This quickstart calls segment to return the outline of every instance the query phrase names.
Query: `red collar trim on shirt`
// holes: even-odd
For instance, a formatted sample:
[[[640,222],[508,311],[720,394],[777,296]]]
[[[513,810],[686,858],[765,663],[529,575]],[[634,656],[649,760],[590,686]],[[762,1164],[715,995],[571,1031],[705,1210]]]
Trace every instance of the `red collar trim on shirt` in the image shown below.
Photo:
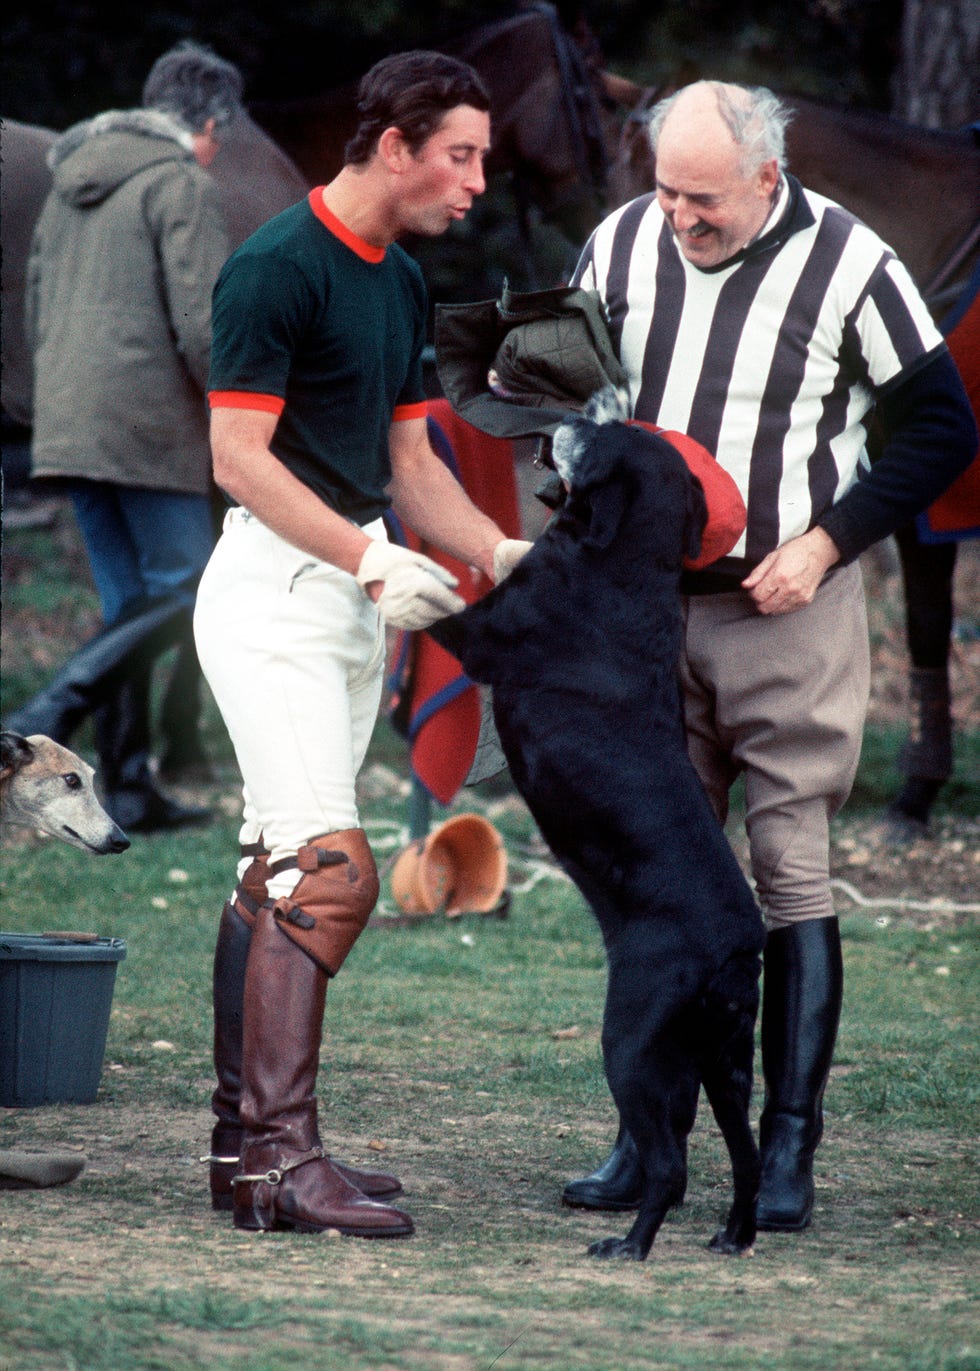
[[[353,232],[325,206],[323,199],[324,186],[320,186],[312,190],[308,198],[311,208],[318,219],[343,243],[365,261],[372,263],[380,263],[384,258],[386,249],[368,243]]]

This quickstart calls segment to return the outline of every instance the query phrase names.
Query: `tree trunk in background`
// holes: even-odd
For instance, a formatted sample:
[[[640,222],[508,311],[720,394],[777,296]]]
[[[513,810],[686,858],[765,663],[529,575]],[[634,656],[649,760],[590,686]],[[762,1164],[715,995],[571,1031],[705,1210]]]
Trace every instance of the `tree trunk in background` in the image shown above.
[[[924,127],[954,129],[980,119],[980,4],[977,0],[905,0],[901,36],[901,53],[894,79],[893,114],[907,122]]]

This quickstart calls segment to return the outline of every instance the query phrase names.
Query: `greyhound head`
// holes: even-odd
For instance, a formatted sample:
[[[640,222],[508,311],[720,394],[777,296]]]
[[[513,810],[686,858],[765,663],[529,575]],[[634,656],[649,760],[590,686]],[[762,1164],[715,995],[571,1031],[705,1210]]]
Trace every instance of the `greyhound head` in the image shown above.
[[[97,854],[120,853],[130,846],[129,840],[102,807],[95,793],[93,768],[74,753],[44,735],[26,737],[4,730],[0,736],[0,798],[3,821],[31,827],[83,850]]]

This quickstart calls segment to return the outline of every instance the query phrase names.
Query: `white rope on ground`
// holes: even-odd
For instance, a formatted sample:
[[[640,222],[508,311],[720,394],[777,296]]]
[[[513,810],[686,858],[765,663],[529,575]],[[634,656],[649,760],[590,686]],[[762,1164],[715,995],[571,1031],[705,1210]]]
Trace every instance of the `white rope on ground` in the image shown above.
[[[830,889],[839,891],[858,907],[865,909],[898,909],[918,913],[980,914],[980,903],[958,903],[939,897],[924,901],[898,897],[866,897],[854,885],[840,878],[830,880]],[[522,878],[508,883],[511,894],[523,894],[532,889],[543,880],[552,879],[568,884],[570,879],[565,871],[552,861],[534,859],[522,854],[512,858],[512,865],[525,873]],[[401,849],[409,842],[408,828],[397,821],[366,821],[365,828],[371,834],[374,845],[380,850]]]
[[[520,853],[509,851],[511,868],[527,874],[516,883],[510,883],[509,888],[514,893],[522,893],[531,889],[541,881],[550,878],[567,884],[571,880],[561,867],[556,864],[553,859],[535,859]],[[372,844],[380,853],[395,849],[397,854],[411,842],[408,828],[405,824],[386,820],[365,820],[364,827],[371,839]],[[480,812],[479,808],[474,804],[475,812]]]
[[[372,845],[379,850],[387,850],[393,848],[402,848],[410,842],[408,827],[402,823],[381,820],[377,821],[368,820],[364,824],[365,832],[371,837]]]
[[[948,912],[957,913],[980,913],[980,903],[958,903],[946,900],[940,897],[927,901],[910,900],[900,897],[867,898],[852,885],[844,880],[835,878],[830,881],[831,889],[838,889],[861,908],[897,908],[915,912],[932,913]]]
[[[543,880],[552,879],[566,883],[570,883],[570,878],[562,868],[544,861],[538,861],[522,857],[517,860],[527,875],[520,883],[511,883],[510,888],[512,893],[526,893]]]

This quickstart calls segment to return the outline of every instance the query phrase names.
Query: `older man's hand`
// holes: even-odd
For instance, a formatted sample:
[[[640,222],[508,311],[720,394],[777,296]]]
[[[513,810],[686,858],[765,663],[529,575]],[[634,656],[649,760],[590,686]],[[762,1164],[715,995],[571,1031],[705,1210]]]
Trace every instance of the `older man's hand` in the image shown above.
[[[839,550],[824,529],[816,527],[805,534],[791,540],[765,557],[742,583],[762,614],[783,614],[795,611],[811,603],[827,570],[839,560]]]

